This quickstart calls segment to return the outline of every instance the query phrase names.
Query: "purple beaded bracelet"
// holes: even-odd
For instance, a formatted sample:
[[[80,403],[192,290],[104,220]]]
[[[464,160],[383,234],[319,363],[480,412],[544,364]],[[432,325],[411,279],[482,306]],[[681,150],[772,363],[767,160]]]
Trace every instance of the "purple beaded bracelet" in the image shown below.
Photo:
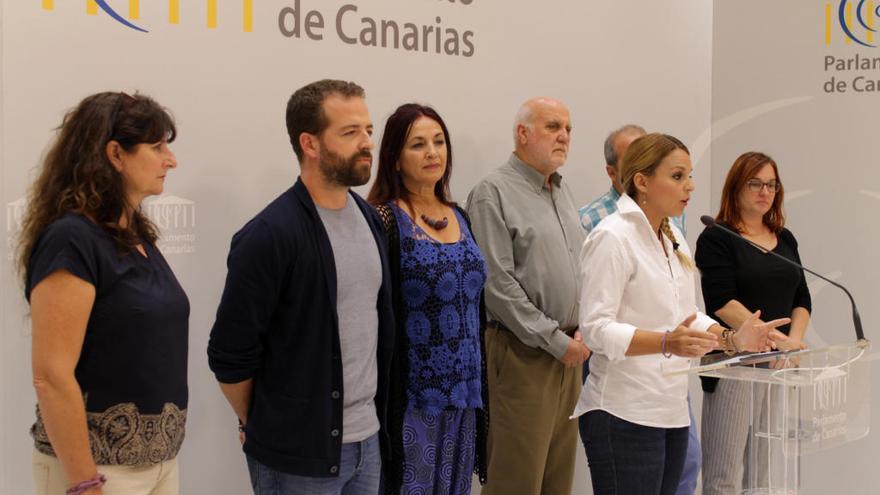
[[[664,334],[662,338],[661,345],[661,351],[662,355],[666,358],[670,358],[672,357],[672,353],[671,352],[667,352],[667,336],[671,333],[667,330]]]
[[[91,489],[101,487],[106,483],[106,478],[102,473],[97,473],[93,478],[80,482],[66,490],[66,495],[80,495]]]

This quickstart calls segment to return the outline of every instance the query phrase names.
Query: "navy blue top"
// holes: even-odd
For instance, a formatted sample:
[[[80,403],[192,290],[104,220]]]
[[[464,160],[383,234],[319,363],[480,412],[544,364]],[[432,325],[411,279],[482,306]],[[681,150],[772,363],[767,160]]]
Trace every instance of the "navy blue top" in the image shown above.
[[[188,398],[187,373],[189,301],[164,257],[154,245],[143,242],[146,258],[136,250],[121,253],[109,233],[83,215],[68,213],[48,226],[37,240],[29,262],[25,294],[29,301],[33,288],[49,275],[59,270],[64,270],[94,286],[96,292],[75,374],[84,395],[93,456],[101,464],[148,464],[175,457],[183,437],[183,425]],[[32,431],[38,449],[45,453],[52,453],[39,416]]]
[[[331,243],[314,203],[302,181],[298,180],[295,185],[279,196],[234,235],[227,261],[228,275],[208,345],[209,364],[219,382],[232,384],[253,378],[253,394],[247,419],[244,451],[266,466],[290,474],[312,477],[337,477],[340,469],[344,393],[338,316],[336,309],[337,287],[336,265]],[[382,284],[376,298],[379,327],[377,356],[378,374],[376,405],[380,428],[384,426],[391,357],[394,344],[394,319],[391,296],[391,283],[384,232],[376,212],[352,191],[352,197],[367,220],[381,256]],[[388,452],[387,430],[379,429],[383,456]]]
[[[407,389],[408,404],[430,411],[482,407],[481,388],[480,316],[481,293],[486,280],[486,267],[482,256],[463,218],[455,208],[461,233],[458,242],[443,244],[432,238],[392,201],[390,204],[399,228],[401,293],[403,302],[403,319],[409,341],[409,377]]]
[[[108,233],[86,217],[76,214],[68,214],[51,224],[36,242],[27,271],[26,296],[29,300],[32,289],[47,276],[58,270],[65,270],[93,285],[96,293],[75,375],[83,393],[87,395],[86,411],[100,412],[116,404],[134,402],[142,413],[151,414],[160,412],[166,403],[172,403],[183,409],[187,406],[187,367],[189,303],[186,295],[159,250],[148,243],[143,244],[147,258],[136,251],[121,253]]]

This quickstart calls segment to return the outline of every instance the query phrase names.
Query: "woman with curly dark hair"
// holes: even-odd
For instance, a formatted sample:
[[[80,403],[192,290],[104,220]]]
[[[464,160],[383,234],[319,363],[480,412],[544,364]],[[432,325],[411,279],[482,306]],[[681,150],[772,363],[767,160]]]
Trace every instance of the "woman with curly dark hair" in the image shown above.
[[[186,295],[156,245],[158,230],[141,210],[141,202],[148,196],[162,194],[166,174],[178,164],[168,145],[176,136],[175,124],[168,112],[146,95],[105,92],[89,96],[65,116],[58,133],[31,188],[20,241],[18,265],[24,279],[25,295],[31,305],[33,381],[38,401],[36,421],[31,430],[35,443],[33,463],[36,493],[113,494],[177,494],[178,486],[176,457],[183,439],[187,402],[187,350],[189,305]]]

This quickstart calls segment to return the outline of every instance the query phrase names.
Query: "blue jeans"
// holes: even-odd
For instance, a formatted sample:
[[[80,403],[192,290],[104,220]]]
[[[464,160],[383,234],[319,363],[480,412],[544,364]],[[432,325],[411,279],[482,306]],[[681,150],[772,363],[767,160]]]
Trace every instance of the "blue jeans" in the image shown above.
[[[688,437],[687,452],[684,467],[678,487],[676,491],[676,495],[694,495],[701,468],[702,458],[702,450],[690,401],[690,397],[688,395],[688,406],[690,417],[690,425],[688,431]]]
[[[601,410],[594,410],[585,414],[587,438],[586,447],[594,494],[599,495],[674,495],[678,487],[687,451],[688,428],[657,428],[640,425],[623,420]]]
[[[255,495],[376,495],[379,490],[381,463],[378,433],[361,442],[347,443],[342,445],[339,473],[337,477],[329,478],[306,477],[287,474],[268,467],[258,462],[250,456],[246,456],[251,482]]]
[[[690,425],[688,431],[688,435],[687,452],[683,471],[675,495],[694,495],[701,468],[702,456],[702,451],[699,437],[697,432],[695,419],[692,410],[689,395],[688,397],[688,405],[690,417]],[[579,416],[579,428],[580,436],[586,452],[587,438],[587,422],[586,415]],[[583,370],[583,382],[585,383],[589,373],[589,359],[584,363]]]

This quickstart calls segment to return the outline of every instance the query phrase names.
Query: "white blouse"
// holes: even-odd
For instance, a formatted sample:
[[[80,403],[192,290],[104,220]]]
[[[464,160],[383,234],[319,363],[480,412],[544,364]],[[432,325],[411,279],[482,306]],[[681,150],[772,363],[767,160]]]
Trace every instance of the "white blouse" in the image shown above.
[[[617,202],[618,211],[602,220],[586,239],[581,252],[580,328],[586,344],[593,352],[589,365],[590,373],[572,417],[576,417],[592,410],[603,410],[623,420],[646,426],[666,428],[689,426],[687,399],[688,376],[684,375],[669,376],[664,373],[687,368],[690,360],[676,356],[667,359],[661,355],[625,356],[636,329],[659,332],[672,331],[690,314],[698,314],[690,328],[704,331],[717,322],[698,310],[695,301],[695,272],[682,266],[673,250],[672,243],[663,235],[667,257],[641,208],[625,193]],[[680,250],[690,257],[690,251],[680,231],[672,225]]]

